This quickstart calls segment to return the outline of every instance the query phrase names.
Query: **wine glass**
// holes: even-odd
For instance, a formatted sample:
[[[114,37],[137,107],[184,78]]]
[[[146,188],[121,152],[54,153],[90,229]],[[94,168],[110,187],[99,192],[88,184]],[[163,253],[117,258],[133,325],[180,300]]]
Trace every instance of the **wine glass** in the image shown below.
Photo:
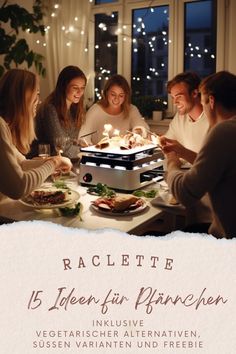
[[[61,155],[63,152],[65,148],[67,143],[70,139],[69,137],[56,137],[54,140],[54,144],[57,155]]]
[[[42,158],[46,158],[50,156],[50,144],[39,144],[38,147],[38,156]]]

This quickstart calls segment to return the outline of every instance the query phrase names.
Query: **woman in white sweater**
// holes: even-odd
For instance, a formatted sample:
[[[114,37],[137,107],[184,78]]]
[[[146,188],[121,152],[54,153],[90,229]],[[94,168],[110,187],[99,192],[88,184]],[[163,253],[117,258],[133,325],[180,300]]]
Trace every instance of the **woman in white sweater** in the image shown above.
[[[29,151],[30,145],[35,137],[34,128],[34,118],[39,98],[39,83],[36,75],[29,71],[18,69],[11,69],[0,79],[0,163],[1,167],[0,178],[0,200],[6,196],[14,199],[18,199],[28,194],[38,187],[52,174],[57,170],[69,171],[71,168],[71,163],[69,159],[58,156],[50,157],[46,159],[36,160],[26,160],[24,155]]]
[[[108,132],[111,137],[115,129],[119,131],[120,135],[124,135],[129,131],[141,126],[149,130],[149,128],[136,106],[131,104],[131,91],[127,80],[122,76],[117,74],[112,76],[106,83],[104,87],[102,99],[97,103],[94,104],[87,112],[85,121],[80,130],[79,137],[94,131],[97,132],[85,138],[88,144],[95,144],[103,138],[104,125],[108,124],[112,125],[112,129]]]

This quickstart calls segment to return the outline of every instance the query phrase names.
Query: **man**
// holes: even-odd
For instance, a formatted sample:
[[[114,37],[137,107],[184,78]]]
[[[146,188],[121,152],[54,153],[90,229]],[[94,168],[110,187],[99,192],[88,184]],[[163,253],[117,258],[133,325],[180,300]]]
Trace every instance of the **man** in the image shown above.
[[[210,130],[202,148],[196,158],[192,167],[188,171],[183,173],[180,168],[181,164],[178,155],[174,152],[167,153],[167,182],[173,194],[180,202],[186,206],[193,206],[204,194],[208,193],[212,206],[213,220],[208,232],[217,237],[225,237],[229,238],[236,237],[236,224],[235,215],[236,193],[236,107],[236,76],[223,70],[204,79],[200,86],[203,108],[208,118],[210,126]]]
[[[172,80],[168,82],[167,87],[168,92],[171,96],[176,107],[177,111],[172,121],[166,134],[159,139],[164,152],[175,151],[178,155],[178,156],[191,163],[195,160],[196,156],[202,145],[209,127],[208,121],[203,111],[198,88],[200,83],[200,79],[196,73],[192,72],[187,72],[176,75]]]
[[[172,121],[166,134],[159,139],[164,153],[174,151],[179,157],[192,164],[203,144],[203,142],[207,134],[209,127],[208,119],[203,111],[199,90],[200,78],[195,72],[185,72],[177,75],[167,83],[167,89],[173,100],[173,102],[177,109],[177,112]],[[208,229],[211,222],[211,212],[209,206],[209,200],[205,195],[204,198],[193,206],[186,208],[186,226],[184,231],[195,232],[207,232]]]

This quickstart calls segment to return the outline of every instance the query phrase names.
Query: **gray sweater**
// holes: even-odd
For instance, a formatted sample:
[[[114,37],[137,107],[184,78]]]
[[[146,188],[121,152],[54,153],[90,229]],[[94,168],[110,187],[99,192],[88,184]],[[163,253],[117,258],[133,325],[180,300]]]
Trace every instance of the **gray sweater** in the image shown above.
[[[76,124],[75,120],[71,116],[71,125],[68,127],[63,127],[60,122],[57,112],[53,104],[42,104],[37,114],[36,119],[36,127],[35,127],[37,139],[32,146],[30,157],[37,156],[38,154],[38,144],[50,144],[51,148],[51,152],[54,156],[56,154],[55,143],[55,139],[61,137],[66,139],[66,143],[63,149],[63,155],[69,158],[77,158],[80,151],[80,147],[73,143],[78,139],[79,129]]]
[[[190,206],[194,204],[206,193],[208,193],[212,207],[213,221],[208,232],[218,237],[224,236],[228,238],[236,237],[236,214],[235,210],[236,200],[236,118],[235,116],[230,119],[219,123],[210,130],[204,145],[200,151],[191,169],[184,173],[176,167],[171,166],[168,171],[167,181],[173,194],[180,202],[186,206]]]

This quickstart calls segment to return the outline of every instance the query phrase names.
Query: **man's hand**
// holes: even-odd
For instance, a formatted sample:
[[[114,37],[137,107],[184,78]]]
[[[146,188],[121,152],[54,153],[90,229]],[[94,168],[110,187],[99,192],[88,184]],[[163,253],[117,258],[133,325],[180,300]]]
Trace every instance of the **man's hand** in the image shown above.
[[[164,136],[162,136],[158,139],[160,140],[160,145],[165,155],[171,152],[175,152],[178,156],[179,157],[183,159],[192,164],[193,164],[194,161],[197,155],[197,153],[186,148],[182,145],[176,140],[170,139]]]
[[[170,152],[166,154],[165,154],[167,161],[167,168],[172,167],[177,168],[181,168],[181,162],[178,156],[175,152]]]

